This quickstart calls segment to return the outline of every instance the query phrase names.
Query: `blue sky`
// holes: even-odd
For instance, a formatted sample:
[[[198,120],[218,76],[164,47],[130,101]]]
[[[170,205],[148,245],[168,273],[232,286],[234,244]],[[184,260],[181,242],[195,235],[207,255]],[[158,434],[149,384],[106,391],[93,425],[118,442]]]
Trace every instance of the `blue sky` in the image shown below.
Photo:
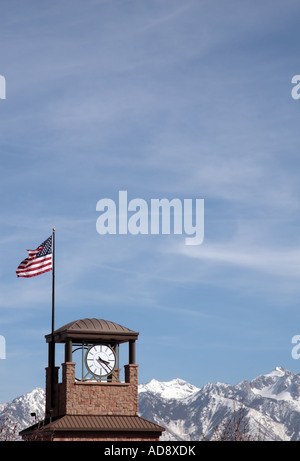
[[[140,382],[148,382],[153,378],[164,381],[179,377],[200,387],[209,382],[220,381],[234,383],[271,371],[277,365],[298,373],[300,363],[291,357],[292,337],[299,334],[300,256],[299,217],[300,213],[299,148],[300,101],[291,98],[292,76],[300,73],[298,32],[299,2],[293,1],[156,0],[59,0],[6,0],[1,3],[0,73],[6,80],[6,100],[0,100],[1,203],[0,220],[0,333],[6,339],[6,360],[0,360],[0,402],[5,402],[36,387],[44,387],[48,351],[44,336],[51,331],[51,273],[28,279],[17,279],[15,272],[27,249],[33,249],[56,230],[56,328],[76,319],[94,317],[113,321],[140,332],[137,348]],[[205,205],[205,238],[201,246],[186,246],[182,235],[99,235],[96,230],[97,201],[107,197],[116,201],[120,190],[128,191],[128,199],[177,198],[203,198]]]

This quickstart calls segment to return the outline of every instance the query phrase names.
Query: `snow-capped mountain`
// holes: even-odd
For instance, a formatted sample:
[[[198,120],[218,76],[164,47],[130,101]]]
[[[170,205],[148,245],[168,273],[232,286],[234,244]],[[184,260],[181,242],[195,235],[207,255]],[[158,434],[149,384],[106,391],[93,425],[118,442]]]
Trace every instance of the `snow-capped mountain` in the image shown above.
[[[0,440],[21,439],[18,435],[19,431],[34,424],[35,422],[43,419],[45,412],[45,389],[37,388],[30,392],[17,398],[6,404],[0,404],[0,430],[1,436]],[[8,429],[1,433],[1,427],[5,427]],[[36,416],[31,416],[31,413],[35,413]]]
[[[220,383],[210,383],[199,389],[181,379],[174,379],[168,382],[160,382],[153,379],[148,384],[139,384],[139,412],[142,417],[153,421],[165,427],[166,431],[162,434],[162,440],[187,441],[203,440],[203,434],[207,440],[214,436],[216,428],[226,421],[236,418],[242,409],[243,415],[243,421],[247,421],[247,429],[252,435],[253,440],[259,439],[268,441],[279,440],[285,441],[300,440],[300,374],[294,374],[281,367],[276,367],[272,372],[259,376],[251,381],[244,381],[235,385]],[[38,420],[43,419],[44,411],[45,393],[43,389],[36,389],[31,392],[15,399],[9,403],[0,405],[0,419],[7,416],[11,424],[18,423],[18,432],[34,423],[34,419],[30,414],[35,412]]]
[[[152,382],[142,387],[142,392],[139,393],[139,408],[141,416],[164,426],[166,430],[162,436],[163,440],[191,441],[202,440],[204,435],[208,440],[214,436],[216,427],[221,425],[225,421],[237,419],[243,414],[243,421],[248,423],[247,428],[252,435],[253,440],[257,439],[269,441],[278,440],[286,441],[293,440],[300,440],[300,374],[294,374],[278,366],[270,373],[260,376],[249,382],[244,381],[235,385],[231,385],[223,383],[210,383],[199,389],[181,380],[174,380],[176,391],[174,395],[171,383],[160,383]],[[182,392],[178,389],[182,384]],[[180,394],[180,398],[175,396]]]
[[[183,399],[188,397],[192,395],[200,389],[189,383],[181,379],[177,378],[167,382],[162,382],[152,379],[148,384],[139,384],[139,397],[144,393],[149,392],[160,397],[167,400],[174,399]]]

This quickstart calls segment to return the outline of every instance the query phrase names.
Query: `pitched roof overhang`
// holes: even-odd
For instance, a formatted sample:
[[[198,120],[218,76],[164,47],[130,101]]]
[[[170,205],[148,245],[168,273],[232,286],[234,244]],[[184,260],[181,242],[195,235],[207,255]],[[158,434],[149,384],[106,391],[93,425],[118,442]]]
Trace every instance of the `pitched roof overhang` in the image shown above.
[[[55,343],[64,343],[68,338],[75,342],[76,340],[105,341],[116,341],[120,343],[132,340],[137,340],[139,333],[113,322],[101,319],[89,318],[76,320],[65,325],[54,331],[53,335]],[[51,342],[52,334],[49,334],[45,336],[47,342]]]

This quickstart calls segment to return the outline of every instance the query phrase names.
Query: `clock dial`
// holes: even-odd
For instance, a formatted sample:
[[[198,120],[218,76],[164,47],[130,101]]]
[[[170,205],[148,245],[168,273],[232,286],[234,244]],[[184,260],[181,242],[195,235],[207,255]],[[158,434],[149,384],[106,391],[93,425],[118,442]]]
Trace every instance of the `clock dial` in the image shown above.
[[[113,371],[115,367],[116,361],[115,353],[109,346],[105,345],[96,345],[89,348],[86,355],[86,364],[89,371],[94,375],[98,377],[104,377],[110,375]]]

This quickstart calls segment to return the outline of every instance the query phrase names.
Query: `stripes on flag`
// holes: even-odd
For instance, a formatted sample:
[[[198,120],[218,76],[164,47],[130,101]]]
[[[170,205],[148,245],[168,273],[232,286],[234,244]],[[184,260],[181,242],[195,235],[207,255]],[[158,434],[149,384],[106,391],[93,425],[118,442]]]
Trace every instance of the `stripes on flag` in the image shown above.
[[[27,277],[25,278],[36,276],[49,271],[52,270],[52,235],[40,245],[34,250],[28,250],[28,257],[21,262],[17,268],[16,273],[18,277]]]

